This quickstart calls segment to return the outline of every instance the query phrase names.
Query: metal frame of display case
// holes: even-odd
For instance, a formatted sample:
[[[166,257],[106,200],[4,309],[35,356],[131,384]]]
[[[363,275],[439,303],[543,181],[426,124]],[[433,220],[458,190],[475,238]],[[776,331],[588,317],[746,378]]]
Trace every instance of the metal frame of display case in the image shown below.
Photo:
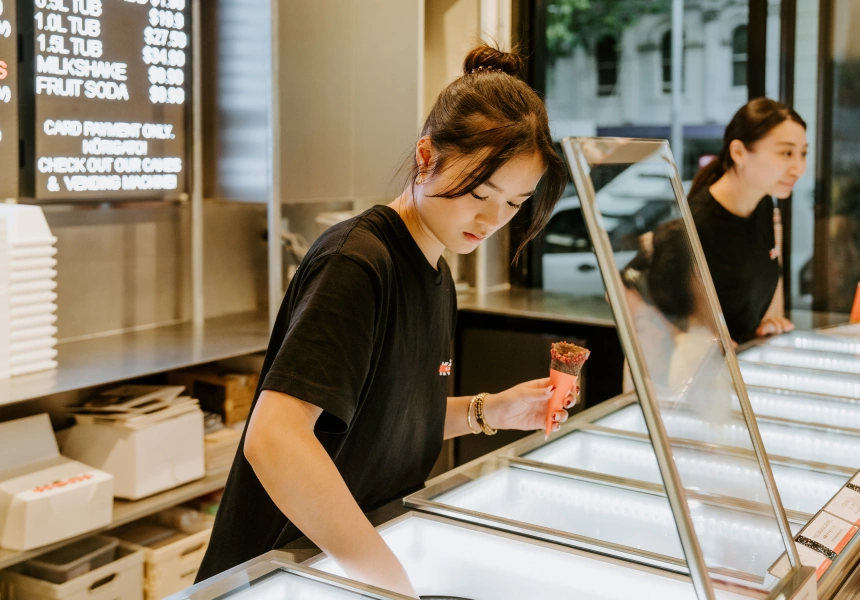
[[[598,208],[596,194],[590,175],[591,167],[582,145],[588,143],[600,143],[599,138],[568,138],[561,141],[579,197],[584,219],[587,225],[607,293],[618,327],[619,336],[629,364],[633,382],[640,395],[640,402],[679,535],[698,597],[702,600],[714,598],[714,592],[702,551],[689,514],[686,495],[673,459],[669,439],[662,421],[656,393],[647,375],[643,351],[636,336],[633,317],[623,297],[624,287],[615,261],[612,247]],[[709,310],[716,323],[725,361],[733,382],[780,533],[792,568],[800,568],[800,561],[766,454],[724,320],[677,169],[667,142],[663,140],[626,140],[638,144],[651,144],[653,154],[659,154],[669,171],[671,183],[693,254],[693,263],[702,281]]]
[[[165,600],[210,600],[221,599],[250,588],[253,582],[270,576],[276,572],[281,571],[313,581],[325,584],[341,590],[355,592],[363,597],[378,600],[412,600],[407,596],[327,573],[293,562],[292,557],[288,552],[276,550],[262,555],[213,577],[167,597]]]

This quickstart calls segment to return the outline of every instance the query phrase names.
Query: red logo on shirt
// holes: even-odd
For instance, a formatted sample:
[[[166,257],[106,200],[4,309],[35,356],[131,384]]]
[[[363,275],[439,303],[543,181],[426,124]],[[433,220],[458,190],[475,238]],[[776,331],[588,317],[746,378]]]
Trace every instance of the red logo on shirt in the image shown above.
[[[439,371],[439,376],[450,376],[452,369],[452,360],[448,360],[440,364]]]

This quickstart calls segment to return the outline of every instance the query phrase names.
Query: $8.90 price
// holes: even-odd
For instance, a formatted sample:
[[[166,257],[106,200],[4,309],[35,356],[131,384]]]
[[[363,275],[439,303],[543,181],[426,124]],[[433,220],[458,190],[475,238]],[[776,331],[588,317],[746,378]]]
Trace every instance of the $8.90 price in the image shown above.
[[[150,101],[154,104],[183,104],[185,100],[185,92],[183,88],[179,87],[167,87],[159,85],[152,85],[150,88]]]

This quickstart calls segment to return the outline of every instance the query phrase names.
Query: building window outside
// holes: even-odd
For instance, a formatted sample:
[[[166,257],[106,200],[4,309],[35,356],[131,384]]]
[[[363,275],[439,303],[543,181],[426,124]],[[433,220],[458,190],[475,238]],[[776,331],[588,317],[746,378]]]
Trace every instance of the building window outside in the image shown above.
[[[595,55],[597,66],[598,87],[597,91],[597,95],[602,97],[615,95],[618,78],[619,64],[618,47],[618,42],[616,38],[609,36],[605,36],[597,42]]]
[[[743,87],[747,85],[747,64],[748,56],[747,25],[740,25],[735,28],[732,33],[732,84],[736,87]]]
[[[672,89],[672,34],[671,30],[667,30],[662,37],[660,46],[662,71],[662,91],[667,94],[671,93]],[[682,68],[682,92],[684,89],[684,83],[683,65]],[[682,50],[682,66],[683,64],[684,50]]]

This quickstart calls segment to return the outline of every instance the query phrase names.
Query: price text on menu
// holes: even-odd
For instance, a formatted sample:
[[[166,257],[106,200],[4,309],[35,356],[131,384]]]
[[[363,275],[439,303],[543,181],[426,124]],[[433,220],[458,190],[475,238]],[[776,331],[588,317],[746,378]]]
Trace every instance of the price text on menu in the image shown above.
[[[145,197],[174,198],[185,190],[186,119],[190,57],[190,15],[185,0],[34,0],[36,128],[35,191],[37,199],[116,199]]]
[[[18,196],[19,161],[18,156],[18,124],[17,103],[18,99],[17,80],[17,34],[15,10],[16,6],[15,0],[0,0],[0,200]]]

